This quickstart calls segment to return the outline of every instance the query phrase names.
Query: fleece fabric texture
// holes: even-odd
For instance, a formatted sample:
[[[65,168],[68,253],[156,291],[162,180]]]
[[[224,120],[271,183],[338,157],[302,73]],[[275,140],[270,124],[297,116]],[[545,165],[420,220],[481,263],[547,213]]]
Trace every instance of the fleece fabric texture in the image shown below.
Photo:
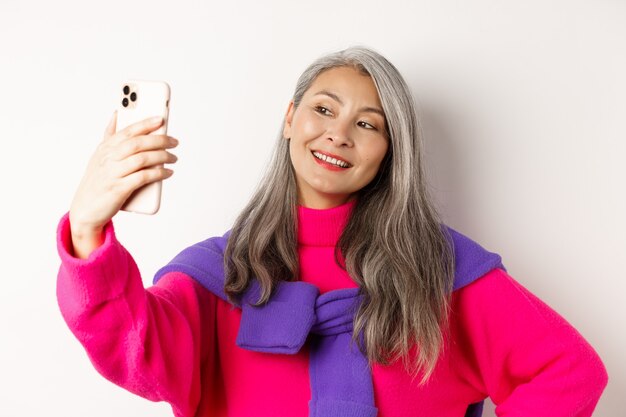
[[[245,417],[250,416],[308,416],[311,393],[309,377],[309,342],[292,355],[253,351],[237,346],[236,341],[242,317],[241,311],[213,294],[186,273],[169,271],[151,287],[145,288],[135,260],[116,238],[112,220],[105,226],[105,241],[85,260],[73,256],[68,212],[60,220],[57,231],[57,246],[61,261],[57,279],[57,298],[61,312],[70,329],[82,344],[95,367],[104,377],[132,392],[153,401],[168,401],[176,417],[189,416]],[[499,267],[453,293],[450,334],[431,380],[423,387],[405,371],[400,360],[386,366],[374,364],[371,371],[375,403],[380,417],[463,417],[469,405],[490,397],[499,416],[590,416],[608,380],[606,369],[594,349],[569,323]],[[298,249],[301,269],[299,280],[316,285],[320,293],[357,286],[334,261],[334,247],[349,216],[353,204],[347,203],[329,210],[319,210],[298,206]]]

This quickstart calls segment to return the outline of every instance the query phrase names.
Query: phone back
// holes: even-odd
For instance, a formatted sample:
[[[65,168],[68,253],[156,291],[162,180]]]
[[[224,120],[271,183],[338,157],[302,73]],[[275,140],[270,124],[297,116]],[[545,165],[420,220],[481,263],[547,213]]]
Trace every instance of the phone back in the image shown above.
[[[118,101],[117,120],[116,130],[119,131],[132,124],[154,116],[163,116],[164,122],[159,129],[149,134],[166,135],[169,111],[170,89],[169,85],[162,81],[153,81],[129,79],[122,86],[120,90],[120,97]],[[134,191],[121,208],[121,210],[144,214],[154,214],[159,210],[161,197],[162,181],[157,181],[145,185]],[[157,167],[163,167],[163,164],[158,164]]]

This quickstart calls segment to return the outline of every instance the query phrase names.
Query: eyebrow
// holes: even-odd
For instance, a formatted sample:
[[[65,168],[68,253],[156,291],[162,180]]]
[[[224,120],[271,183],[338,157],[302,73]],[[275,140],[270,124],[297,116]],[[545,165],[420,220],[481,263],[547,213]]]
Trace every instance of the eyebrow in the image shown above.
[[[365,106],[367,107],[363,107],[358,111],[365,112],[372,112],[380,115],[385,121],[385,115],[382,109],[381,109],[377,107],[371,107]],[[314,95],[326,95],[340,103],[342,105],[344,104],[342,100],[334,93],[327,90],[322,90],[318,92]]]

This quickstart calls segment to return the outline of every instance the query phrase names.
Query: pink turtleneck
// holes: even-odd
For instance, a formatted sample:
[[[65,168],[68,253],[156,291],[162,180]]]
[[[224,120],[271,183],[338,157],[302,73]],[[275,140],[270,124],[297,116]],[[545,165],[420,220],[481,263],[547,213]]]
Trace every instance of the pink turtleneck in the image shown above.
[[[298,205],[298,229],[299,258],[301,270],[300,280],[314,284],[319,288],[321,293],[340,288],[351,288],[359,286],[334,262],[334,253],[335,247],[347,222],[350,213],[357,200],[351,200],[344,204],[330,209],[315,209]]]
[[[254,352],[242,349],[235,344],[241,313],[181,272],[169,272],[155,285],[145,289],[135,260],[116,238],[112,221],[105,226],[105,242],[86,259],[74,258],[72,250],[69,217],[67,212],[60,220],[57,231],[57,246],[61,261],[57,283],[57,294],[60,310],[70,329],[84,347],[96,369],[106,378],[130,391],[153,401],[168,401],[177,417],[234,417],[307,417],[310,392],[308,365],[308,345],[295,355]],[[419,387],[404,370],[400,361],[387,366],[373,365],[372,375],[379,417],[462,417],[468,404],[491,397],[499,416],[546,416],[557,417],[590,416],[607,382],[606,370],[596,352],[568,322],[502,270],[496,269],[452,294],[451,347],[440,356],[434,375],[426,386]],[[321,210],[298,206],[298,248],[301,270],[300,279],[318,286],[321,292],[357,286],[344,271],[335,264],[333,250],[356,201],[350,201],[335,208]]]

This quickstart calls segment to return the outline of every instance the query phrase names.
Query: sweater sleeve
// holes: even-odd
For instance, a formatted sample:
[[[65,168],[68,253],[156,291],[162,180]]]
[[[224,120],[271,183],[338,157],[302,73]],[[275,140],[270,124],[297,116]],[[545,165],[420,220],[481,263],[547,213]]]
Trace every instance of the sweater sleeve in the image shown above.
[[[201,381],[209,380],[201,375],[201,364],[209,370],[204,361],[214,360],[216,298],[187,275],[179,272],[170,272],[150,288],[145,289],[137,266],[131,255],[116,238],[112,220],[104,228],[105,238],[103,244],[94,250],[87,259],[74,258],[68,211],[62,218],[57,229],[57,249],[62,261],[57,276],[57,300],[63,317],[71,331],[83,346],[97,371],[109,380],[131,392],[153,401],[167,401],[177,417],[193,416],[201,398]]]
[[[466,355],[472,358],[475,380],[471,382],[492,399],[496,406],[495,413],[501,417],[543,416],[558,417],[590,417],[608,381],[607,372],[598,354],[576,329],[557,313],[501,269],[495,269],[473,283],[459,290],[453,305],[455,320],[458,325],[459,342]]]

